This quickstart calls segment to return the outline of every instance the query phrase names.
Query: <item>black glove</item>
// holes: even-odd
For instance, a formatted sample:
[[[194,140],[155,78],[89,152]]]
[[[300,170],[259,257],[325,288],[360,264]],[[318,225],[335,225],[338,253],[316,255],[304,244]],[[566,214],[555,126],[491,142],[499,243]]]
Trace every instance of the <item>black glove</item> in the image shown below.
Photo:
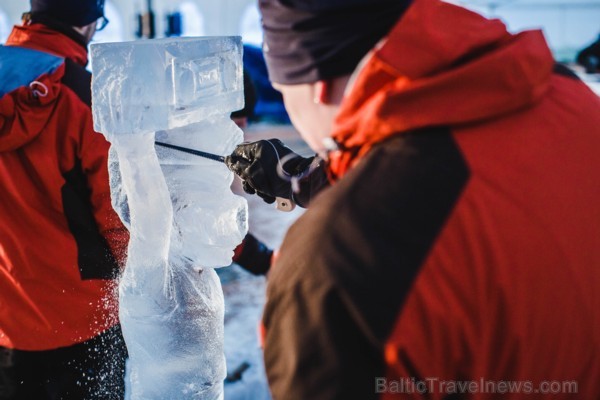
[[[243,241],[234,251],[233,261],[240,265],[241,267],[255,275],[265,275],[270,269],[273,251],[249,233],[245,237]]]
[[[276,197],[292,199],[291,177],[299,175],[309,168],[313,158],[306,158],[299,156],[277,139],[269,139],[239,145],[230,156],[225,157],[225,162],[228,168],[242,179],[242,187],[246,193],[259,195],[266,202],[270,204],[274,202]]]

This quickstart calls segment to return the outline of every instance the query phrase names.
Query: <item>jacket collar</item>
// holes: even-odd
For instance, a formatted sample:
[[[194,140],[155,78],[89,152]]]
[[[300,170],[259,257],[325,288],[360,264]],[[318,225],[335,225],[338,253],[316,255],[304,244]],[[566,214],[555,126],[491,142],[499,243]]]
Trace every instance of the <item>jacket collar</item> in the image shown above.
[[[87,65],[88,59],[88,55],[87,48],[79,41],[75,39],[74,35],[67,35],[66,33],[60,32],[45,25],[40,23],[34,23],[29,25],[15,26],[7,40],[5,45],[14,46],[18,46],[51,53],[61,57],[70,59],[80,65],[83,66]]]
[[[540,31],[530,31],[515,35],[508,33],[503,23],[498,20],[489,20],[466,9],[436,0],[415,0],[411,6],[390,33],[382,46],[374,50],[357,77],[350,92],[344,100],[334,126],[332,136],[342,150],[330,154],[330,171],[333,177],[340,177],[376,144],[394,135],[429,126],[458,126],[472,124],[502,116],[535,105],[548,89],[554,61]]]

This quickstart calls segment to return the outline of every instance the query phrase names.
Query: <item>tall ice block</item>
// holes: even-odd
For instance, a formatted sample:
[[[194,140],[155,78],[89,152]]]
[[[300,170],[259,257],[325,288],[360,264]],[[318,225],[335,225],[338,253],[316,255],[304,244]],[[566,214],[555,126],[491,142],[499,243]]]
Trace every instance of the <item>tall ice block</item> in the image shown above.
[[[92,94],[94,127],[111,142],[109,167],[112,204],[130,232],[126,267],[119,283],[119,317],[128,349],[130,371],[127,389],[130,400],[217,400],[223,398],[223,382],[226,375],[224,352],[224,309],[222,289],[214,268],[230,265],[235,248],[247,233],[247,205],[244,198],[232,194],[230,186],[234,176],[223,163],[156,146],[157,141],[222,155],[230,154],[243,139],[243,133],[230,118],[230,113],[243,107],[242,48],[240,37],[216,37],[152,40],[121,43],[94,44],[90,47],[93,69]]]

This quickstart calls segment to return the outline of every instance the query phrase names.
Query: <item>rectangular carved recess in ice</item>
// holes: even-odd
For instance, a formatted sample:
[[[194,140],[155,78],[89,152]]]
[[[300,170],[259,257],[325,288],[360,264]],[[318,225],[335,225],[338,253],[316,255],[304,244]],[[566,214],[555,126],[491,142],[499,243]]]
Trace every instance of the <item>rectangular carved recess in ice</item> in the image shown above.
[[[235,61],[241,57],[242,45],[240,37],[209,37],[205,38],[172,38],[132,42],[92,44],[93,74],[92,93],[96,105],[93,110],[95,131],[113,134],[133,134],[177,128],[201,121],[211,116],[243,108],[243,70],[243,65]]]

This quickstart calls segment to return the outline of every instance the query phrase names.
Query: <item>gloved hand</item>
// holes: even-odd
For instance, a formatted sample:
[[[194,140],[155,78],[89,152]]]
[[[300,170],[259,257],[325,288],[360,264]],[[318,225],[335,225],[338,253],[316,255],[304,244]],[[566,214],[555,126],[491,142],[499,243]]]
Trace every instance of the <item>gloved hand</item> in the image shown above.
[[[248,233],[245,237],[243,241],[234,251],[233,261],[240,265],[241,267],[255,275],[265,275],[270,269],[273,250],[269,249],[266,245],[255,238],[252,234]]]
[[[268,139],[239,145],[230,156],[225,156],[225,162],[228,168],[242,179],[242,187],[246,193],[259,195],[266,202],[270,204],[274,202],[276,197],[292,199],[291,177],[299,175],[309,168],[313,158],[304,158],[295,153],[278,139]]]

